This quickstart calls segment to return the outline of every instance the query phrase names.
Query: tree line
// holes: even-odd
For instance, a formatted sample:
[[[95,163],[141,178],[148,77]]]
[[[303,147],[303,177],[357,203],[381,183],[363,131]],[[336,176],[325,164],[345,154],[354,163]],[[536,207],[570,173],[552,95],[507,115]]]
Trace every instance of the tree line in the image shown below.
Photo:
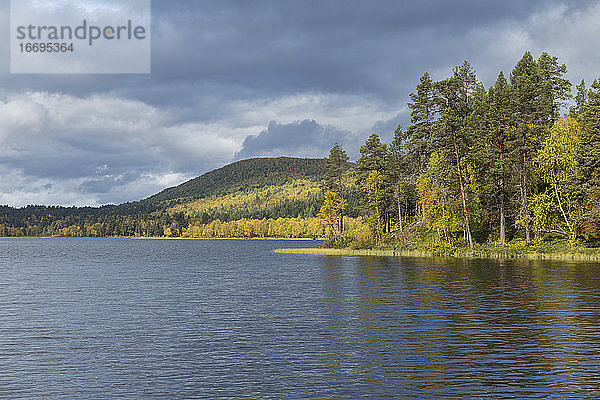
[[[398,126],[389,145],[383,144],[376,133],[372,134],[360,149],[361,156],[353,169],[356,176],[355,185],[361,189],[361,212],[370,228],[373,241],[377,243],[386,238],[407,239],[414,231],[430,231],[433,240],[463,244],[473,249],[475,243],[492,242],[502,245],[514,239],[526,244],[551,238],[561,238],[596,243],[600,237],[600,98],[600,80],[595,80],[588,90],[583,79],[576,87],[575,97],[571,92],[572,85],[565,77],[567,67],[545,51],[537,60],[527,51],[507,78],[500,72],[495,83],[486,90],[467,61],[454,68],[449,77],[435,82],[428,73],[424,73],[410,96],[410,126]],[[326,162],[324,203],[320,215],[330,228],[331,237],[341,240],[344,228],[338,223],[346,207],[344,193],[348,188],[342,183],[349,169],[347,154],[337,143],[331,150]]]

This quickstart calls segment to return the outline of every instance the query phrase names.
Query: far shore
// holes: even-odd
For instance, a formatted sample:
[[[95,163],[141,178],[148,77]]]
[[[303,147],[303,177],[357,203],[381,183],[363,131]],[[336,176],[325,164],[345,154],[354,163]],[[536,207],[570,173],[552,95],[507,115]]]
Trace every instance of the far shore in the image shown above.
[[[22,238],[39,239],[123,239],[146,240],[254,240],[261,241],[259,240],[272,241],[322,241],[322,238],[301,238],[257,237],[203,237],[199,238],[177,237],[141,237],[119,236],[97,237],[89,237],[85,236],[79,237],[55,236],[0,236],[0,239],[18,239]]]
[[[518,254],[497,252],[495,253],[475,253],[469,254],[465,253],[451,254],[438,254],[430,252],[407,250],[387,250],[365,249],[345,249],[323,248],[292,248],[288,249],[278,249],[274,250],[275,253],[294,254],[322,255],[327,256],[366,256],[389,257],[451,257],[455,258],[484,259],[540,259],[570,261],[585,261],[600,262],[600,254],[562,253],[522,253]]]

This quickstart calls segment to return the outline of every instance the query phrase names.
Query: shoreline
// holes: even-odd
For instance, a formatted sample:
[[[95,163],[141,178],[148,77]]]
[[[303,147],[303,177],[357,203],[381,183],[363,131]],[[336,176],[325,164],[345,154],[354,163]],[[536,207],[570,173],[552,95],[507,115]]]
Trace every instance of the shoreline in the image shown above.
[[[319,238],[315,239],[311,238],[289,238],[267,237],[230,237],[198,238],[176,237],[135,237],[121,236],[99,237],[87,237],[89,236],[80,237],[45,236],[1,236],[0,239],[75,239],[96,239],[100,240],[111,239],[120,239],[143,240],[244,240],[249,241],[253,240],[260,241],[258,240],[271,241],[323,241],[324,239]]]
[[[380,250],[358,249],[360,250],[348,249],[318,248],[292,248],[288,249],[275,249],[274,253],[287,254],[322,255],[325,256],[363,256],[386,257],[415,257],[426,258],[435,257],[456,258],[479,259],[513,259],[546,260],[571,261],[579,261],[600,262],[600,254],[566,253],[533,253],[512,254],[499,252],[495,253],[488,252],[484,253],[464,254],[445,254],[430,252],[411,250]]]

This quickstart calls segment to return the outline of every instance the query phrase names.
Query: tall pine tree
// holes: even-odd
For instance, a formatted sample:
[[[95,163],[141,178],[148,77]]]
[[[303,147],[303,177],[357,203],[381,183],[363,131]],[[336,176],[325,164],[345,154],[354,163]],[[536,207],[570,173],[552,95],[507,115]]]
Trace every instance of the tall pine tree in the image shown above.
[[[323,182],[323,185],[326,193],[331,192],[331,199],[336,194],[343,202],[343,194],[344,190],[343,183],[343,175],[349,167],[347,154],[341,146],[337,143],[331,148],[329,156],[326,159],[326,170]],[[344,230],[343,221],[343,213],[345,206],[339,209],[339,218],[337,230],[340,234]]]
[[[497,211],[488,214],[494,216],[498,223],[498,232],[499,244],[506,243],[507,211],[508,206],[507,191],[509,184],[508,157],[507,142],[509,138],[512,122],[510,102],[510,91],[507,81],[501,71],[495,83],[489,90],[483,102],[474,116],[477,138],[474,148],[474,155],[477,160],[478,168],[482,183],[482,190],[488,207]]]
[[[552,109],[549,105],[547,99],[547,90],[537,64],[533,58],[530,52],[526,52],[513,70],[510,77],[513,112],[515,126],[508,144],[510,151],[511,163],[518,180],[519,216],[518,214],[517,225],[524,228],[526,244],[530,244],[531,239],[529,200],[531,194],[532,180],[532,159],[536,154],[547,118],[550,114]]]
[[[580,197],[584,199],[588,205],[586,212],[581,221],[581,228],[585,236],[599,240],[600,238],[600,123],[600,80],[595,80],[587,94],[587,102],[583,105],[581,113],[578,118],[581,128],[579,147],[577,153],[578,162],[581,173],[579,179]]]
[[[390,175],[389,170],[388,151],[386,143],[382,143],[377,133],[373,133],[360,148],[360,157],[357,162],[358,178],[360,182],[358,185],[364,188],[364,184],[375,170],[378,174],[378,182],[378,194],[377,199],[378,203],[377,208],[383,221],[383,229],[387,231],[390,227],[389,220],[389,216],[386,212],[390,207],[390,203],[392,203],[390,194],[393,193],[393,188],[389,179]],[[367,216],[372,210],[372,201],[363,203],[363,211]]]
[[[436,130],[436,137],[441,150],[453,159],[459,186],[463,217],[463,226],[465,237],[470,248],[473,249],[473,242],[467,192],[469,183],[468,174],[466,170],[467,158],[472,141],[472,132],[469,126],[469,118],[472,111],[473,94],[478,90],[478,84],[475,73],[469,63],[465,61],[453,70],[453,76],[436,84],[436,95],[441,111],[441,118]]]
[[[559,118],[560,114],[560,110],[566,100],[570,98],[571,87],[572,85],[568,80],[562,77],[567,73],[567,68],[565,64],[559,64],[557,57],[550,56],[547,52],[543,52],[537,62],[538,68],[542,83],[542,96],[540,99],[540,104],[550,121],[553,122]]]
[[[347,155],[343,148],[337,143],[331,148],[329,155],[326,159],[326,170],[324,178],[324,185],[326,189],[340,194],[342,190],[342,178],[345,171],[349,168]]]

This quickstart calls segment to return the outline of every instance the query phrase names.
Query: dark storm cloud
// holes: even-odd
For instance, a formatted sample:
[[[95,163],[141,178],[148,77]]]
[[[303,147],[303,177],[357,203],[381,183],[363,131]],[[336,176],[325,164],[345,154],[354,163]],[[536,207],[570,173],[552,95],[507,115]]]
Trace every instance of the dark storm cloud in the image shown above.
[[[524,20],[542,7],[550,7],[558,1],[520,1],[371,1],[256,1],[182,2],[177,9],[162,2],[155,2],[157,15],[153,71],[165,80],[214,84],[272,95],[307,90],[341,93],[371,93],[388,100],[403,98],[407,89],[405,76],[419,76],[425,69],[438,67],[442,58],[451,67],[472,55],[474,42],[466,42],[460,38],[475,27],[493,26],[503,21],[516,22]],[[587,2],[578,2],[577,7],[583,7]]]
[[[519,21],[527,19],[533,12],[561,3],[557,1],[406,1],[382,0],[369,2],[359,1],[178,1],[154,0],[153,5],[152,76],[103,75],[99,76],[7,76],[7,63],[3,63],[2,85],[6,88],[59,91],[79,95],[100,92],[107,92],[143,100],[152,104],[198,104],[204,96],[231,97],[247,94],[279,95],[307,90],[341,93],[371,93],[386,99],[406,96],[405,75],[413,76],[440,64],[440,58],[448,59],[448,65],[457,64],[473,52],[468,43],[456,40],[475,27],[493,26],[502,21]],[[584,8],[590,1],[579,1],[567,7]],[[3,26],[5,32],[9,26],[6,13]]]

